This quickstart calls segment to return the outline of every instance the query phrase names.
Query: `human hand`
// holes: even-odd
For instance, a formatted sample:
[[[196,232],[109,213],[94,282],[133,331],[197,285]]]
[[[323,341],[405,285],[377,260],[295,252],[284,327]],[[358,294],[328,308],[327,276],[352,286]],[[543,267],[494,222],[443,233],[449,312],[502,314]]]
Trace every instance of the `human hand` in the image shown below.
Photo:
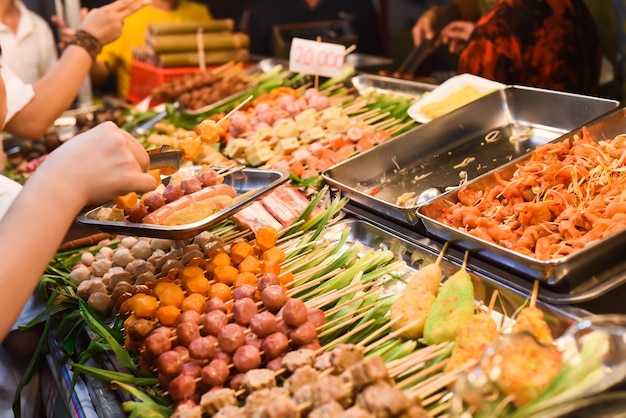
[[[454,21],[447,25],[441,32],[441,42],[444,44],[448,44],[449,50],[452,54],[458,54],[465,48],[470,37],[475,27],[474,22],[464,21]]]
[[[420,44],[425,40],[431,41],[435,39],[439,31],[446,25],[459,17],[459,11],[456,5],[450,3],[450,4],[435,6],[432,7],[422,14],[412,29],[412,33],[414,44],[416,46]]]
[[[156,179],[146,172],[149,168],[149,156],[139,142],[129,134],[111,122],[105,122],[89,130],[76,136],[53,151],[34,174],[48,176],[49,187],[55,187],[60,193],[69,194],[68,199],[79,200],[81,207],[90,204],[97,204],[109,201],[116,197],[133,191],[141,193],[153,190],[156,186]]]
[[[147,5],[151,4],[151,0],[118,0],[99,8],[95,8],[88,12],[81,23],[80,29],[84,30],[98,39],[102,45],[106,45],[119,37],[121,33],[123,25],[123,20],[128,16]]]

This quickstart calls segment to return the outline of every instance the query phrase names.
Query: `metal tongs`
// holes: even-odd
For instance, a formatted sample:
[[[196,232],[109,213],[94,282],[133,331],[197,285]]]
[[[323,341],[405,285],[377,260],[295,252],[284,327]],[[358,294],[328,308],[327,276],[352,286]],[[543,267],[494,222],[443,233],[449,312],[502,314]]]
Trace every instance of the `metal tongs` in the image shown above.
[[[438,37],[437,37],[432,40],[425,39],[418,45],[412,49],[397,70],[397,73],[402,74],[409,74],[413,75],[424,61],[432,52],[437,41]]]
[[[164,145],[159,148],[148,151],[150,162],[150,169],[157,169],[161,170],[162,174],[171,174],[179,170],[181,166],[183,153],[183,151],[171,149],[169,145]]]

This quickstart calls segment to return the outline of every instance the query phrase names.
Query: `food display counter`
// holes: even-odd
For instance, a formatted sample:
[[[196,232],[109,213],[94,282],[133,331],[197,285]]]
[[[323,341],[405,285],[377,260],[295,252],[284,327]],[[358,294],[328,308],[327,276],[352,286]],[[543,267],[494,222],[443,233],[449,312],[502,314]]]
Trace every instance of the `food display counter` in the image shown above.
[[[65,376],[77,372],[88,395],[73,399],[72,416],[124,417],[134,413],[186,417],[266,414],[270,416],[332,416],[348,411],[369,416],[455,416],[503,409],[502,415],[541,416],[542,408],[556,408],[547,399],[558,399],[571,372],[587,378],[572,390],[581,398],[598,395],[618,385],[626,375],[625,323],[622,317],[597,317],[592,314],[619,314],[626,278],[626,266],[617,258],[620,244],[616,243],[601,270],[588,259],[583,272],[569,282],[569,264],[561,270],[568,286],[554,286],[549,277],[531,276],[523,264],[499,263],[481,253],[481,243],[469,247],[456,237],[441,236],[427,225],[425,207],[451,198],[462,187],[526,158],[532,150],[571,135],[588,125],[595,135],[619,136],[620,129],[593,129],[599,122],[624,117],[616,101],[508,85],[423,126],[408,118],[406,110],[437,86],[365,74],[324,81],[315,92],[310,79],[284,72],[273,64],[245,69],[250,77],[259,69],[263,81],[194,113],[173,105],[152,124],[144,124],[159,112],[133,113],[124,125],[129,131],[140,124],[145,132],[137,138],[149,148],[167,145],[185,154],[182,173],[163,176],[162,205],[155,207],[142,195],[133,204],[145,204],[146,214],[172,203],[170,184],[186,196],[214,186],[203,184],[188,192],[191,177],[226,166],[225,185],[233,185],[236,205],[219,215],[186,225],[153,224],[132,218],[119,200],[104,206],[120,217],[103,219],[100,212],[87,211],[77,220],[111,234],[111,240],[57,254],[46,275],[51,291],[68,299],[74,325],[53,317],[74,343],[71,366],[63,361],[69,348],[58,335],[51,336],[52,363]],[[508,355],[515,347],[524,347],[545,364],[546,382],[555,379],[549,397],[520,401],[538,387],[508,387],[491,374],[494,358]],[[480,314],[502,332],[482,342],[477,356],[458,359],[464,331],[477,346],[483,332],[463,327]],[[541,312],[527,329],[520,318],[530,312]],[[569,356],[582,357],[591,370],[583,370]],[[199,138],[217,135],[210,146],[199,145]],[[246,107],[236,107],[250,94],[255,100]],[[426,199],[417,197],[430,188],[438,192]],[[433,292],[421,286],[428,280],[435,283]],[[67,383],[60,390],[64,396],[73,389]],[[478,386],[472,378],[489,378]],[[544,334],[535,334],[537,323]]]

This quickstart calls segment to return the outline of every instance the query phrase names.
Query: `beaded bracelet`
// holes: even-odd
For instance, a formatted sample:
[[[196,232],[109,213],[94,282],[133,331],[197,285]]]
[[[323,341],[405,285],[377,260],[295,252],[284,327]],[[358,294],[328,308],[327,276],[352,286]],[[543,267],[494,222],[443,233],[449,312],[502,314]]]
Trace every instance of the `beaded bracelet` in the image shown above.
[[[89,54],[94,61],[101,50],[102,46],[99,40],[95,37],[86,31],[79,29],[77,29],[74,34],[70,39],[67,44],[79,46],[85,49]]]

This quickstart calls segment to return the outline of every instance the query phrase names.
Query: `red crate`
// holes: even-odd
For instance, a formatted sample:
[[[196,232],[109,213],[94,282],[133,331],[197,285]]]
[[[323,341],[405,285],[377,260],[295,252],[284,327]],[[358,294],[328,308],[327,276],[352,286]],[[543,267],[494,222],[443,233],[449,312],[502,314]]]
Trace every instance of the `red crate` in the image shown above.
[[[132,60],[130,68],[130,87],[126,97],[130,101],[135,104],[149,96],[154,88],[179,78],[185,75],[199,71],[199,67],[159,68],[143,61]]]

